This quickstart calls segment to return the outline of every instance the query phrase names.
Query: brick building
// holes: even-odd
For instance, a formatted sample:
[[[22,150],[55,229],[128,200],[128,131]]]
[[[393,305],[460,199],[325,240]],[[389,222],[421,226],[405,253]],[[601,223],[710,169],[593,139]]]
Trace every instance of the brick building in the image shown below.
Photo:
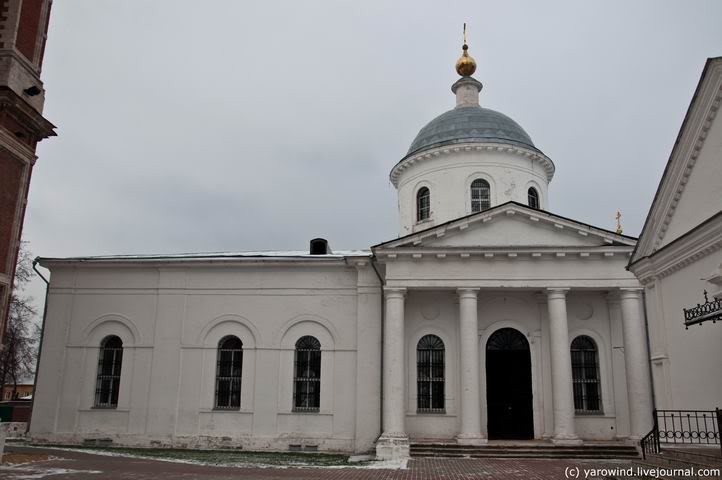
[[[0,341],[4,333],[7,310],[19,245],[32,169],[36,159],[36,146],[39,141],[55,134],[53,125],[42,116],[45,90],[40,77],[52,0],[0,0]]]

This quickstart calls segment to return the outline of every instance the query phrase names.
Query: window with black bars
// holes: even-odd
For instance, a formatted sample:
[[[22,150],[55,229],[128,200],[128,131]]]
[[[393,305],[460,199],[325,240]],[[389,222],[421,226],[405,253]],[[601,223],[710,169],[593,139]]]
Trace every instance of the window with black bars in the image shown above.
[[[217,355],[216,387],[215,392],[215,409],[239,409],[241,401],[241,388],[243,353],[242,344],[241,340],[234,336],[229,336],[223,338],[219,343]]]
[[[417,413],[445,413],[445,350],[443,341],[435,335],[426,335],[420,339],[417,345]]]
[[[575,410],[577,414],[597,414],[602,413],[602,406],[600,390],[600,381],[598,355],[598,351],[595,342],[589,336],[578,336],[573,341],[571,345],[572,378]]]
[[[430,190],[426,187],[422,187],[417,193],[417,221],[421,221],[426,220],[430,217]]]
[[[472,181],[471,188],[471,204],[472,212],[478,212],[486,210],[490,208],[490,185],[486,180],[480,179]]]
[[[108,336],[101,343],[99,354],[98,368],[97,373],[94,406],[98,408],[116,408],[118,403],[118,398],[121,374],[123,350],[122,340],[116,336]]]
[[[320,384],[321,362],[321,346],[319,341],[315,337],[309,336],[304,336],[297,341],[295,347],[294,376],[294,393],[293,410],[300,412],[318,412],[320,405]]]

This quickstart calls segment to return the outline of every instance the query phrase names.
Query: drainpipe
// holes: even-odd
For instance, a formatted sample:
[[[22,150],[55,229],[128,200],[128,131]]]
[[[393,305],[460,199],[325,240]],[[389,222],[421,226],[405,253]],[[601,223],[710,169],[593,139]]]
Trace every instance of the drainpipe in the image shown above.
[[[28,433],[30,428],[36,395],[37,380],[38,378],[40,361],[43,343],[48,301],[49,281],[37,268],[37,266],[40,257],[37,257],[33,260],[32,267],[37,274],[46,284],[45,297],[42,320],[41,324],[40,337],[38,348],[33,386],[33,395],[32,393],[30,416],[27,423],[26,434]]]
[[[380,390],[380,414],[379,421],[380,430],[379,438],[383,433],[383,398],[384,394],[383,385],[384,359],[384,335],[385,313],[384,304],[385,306],[384,287],[384,282],[375,264],[376,259],[375,255],[373,255],[370,263],[379,281],[379,285],[381,297],[380,313],[381,323],[381,356],[380,363],[381,367]]]
[[[653,407],[656,411],[657,407],[656,400],[653,371],[651,357],[651,347],[648,316],[646,301],[646,289],[642,291],[642,295],[643,311],[645,326],[646,340],[648,351],[648,363],[647,361],[650,376],[651,390],[652,399],[653,403]],[[651,414],[654,416],[654,413]]]

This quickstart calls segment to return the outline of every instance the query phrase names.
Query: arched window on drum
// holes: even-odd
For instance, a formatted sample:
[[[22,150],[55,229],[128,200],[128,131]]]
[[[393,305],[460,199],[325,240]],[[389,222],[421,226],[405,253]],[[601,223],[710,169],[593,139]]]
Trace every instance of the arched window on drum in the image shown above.
[[[471,185],[471,208],[472,212],[480,212],[489,209],[491,205],[490,192],[490,185],[486,180],[480,179],[475,179]]]
[[[532,187],[531,186],[528,190],[528,204],[531,208],[538,209],[540,208],[539,195],[536,189]]]
[[[430,218],[430,191],[427,187],[423,187],[418,190],[416,198],[417,216],[417,220],[418,222],[426,220]]]

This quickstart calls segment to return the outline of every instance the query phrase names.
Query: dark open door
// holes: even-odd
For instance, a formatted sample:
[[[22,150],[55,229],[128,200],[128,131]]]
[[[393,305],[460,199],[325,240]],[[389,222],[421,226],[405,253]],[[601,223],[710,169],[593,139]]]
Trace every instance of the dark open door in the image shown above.
[[[486,361],[488,428],[489,439],[533,439],[533,418],[530,351],[528,342],[523,334],[512,328],[502,328],[493,333],[487,342],[486,351]]]

